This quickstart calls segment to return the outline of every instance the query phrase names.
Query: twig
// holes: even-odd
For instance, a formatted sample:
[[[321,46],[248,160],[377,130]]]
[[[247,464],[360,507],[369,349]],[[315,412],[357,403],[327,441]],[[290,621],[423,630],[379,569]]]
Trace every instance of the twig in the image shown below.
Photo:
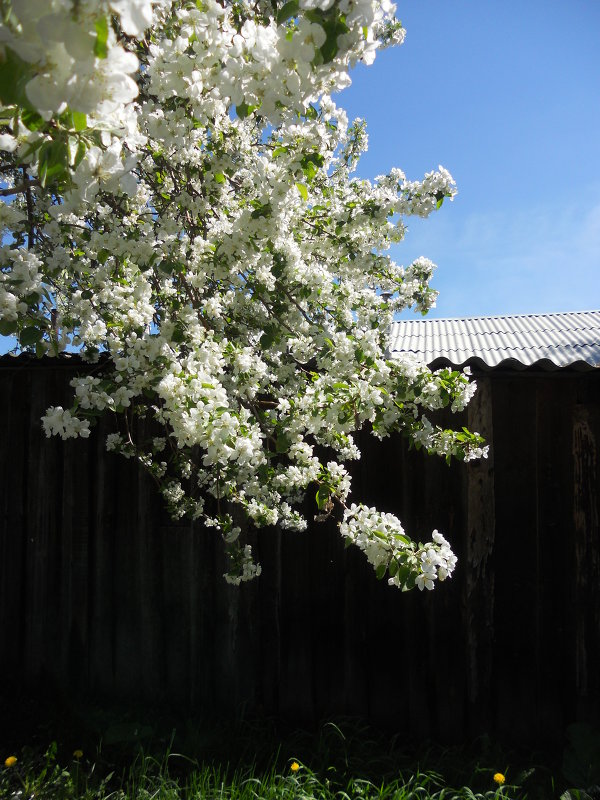
[[[31,179],[33,180],[28,180],[13,187],[2,189],[0,189],[0,196],[4,197],[9,196],[20,193],[27,192],[33,187],[41,185],[38,179]]]
[[[24,188],[26,200],[28,224],[28,250],[32,250],[35,244],[35,232],[34,209],[33,197],[31,191],[31,182],[28,177],[26,167],[22,168],[25,190]]]

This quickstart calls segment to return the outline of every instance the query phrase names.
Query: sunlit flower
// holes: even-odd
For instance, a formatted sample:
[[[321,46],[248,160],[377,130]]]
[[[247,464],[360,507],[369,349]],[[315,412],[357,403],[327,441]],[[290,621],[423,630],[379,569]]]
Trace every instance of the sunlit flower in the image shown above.
[[[493,778],[494,782],[495,782],[500,786],[504,784],[506,780],[505,776],[501,773],[499,772],[494,774]]]
[[[294,761],[293,761],[290,767],[291,771],[295,773],[300,769],[300,766],[298,762]]]
[[[396,168],[372,181],[350,178],[368,144],[363,121],[351,124],[330,97],[350,83],[349,68],[359,61],[370,64],[380,43],[399,43],[404,36],[392,0],[299,0],[272,14],[268,3],[158,0],[14,0],[8,25],[0,26],[0,53],[13,52],[16,80],[25,86],[28,109],[0,139],[0,149],[14,154],[0,172],[0,180],[18,199],[1,207],[0,317],[19,338],[19,348],[55,356],[71,346],[90,364],[107,357],[103,371],[72,378],[73,405],[48,407],[42,422],[45,435],[88,439],[96,415],[146,412],[155,438],[114,432],[106,437],[106,449],[136,460],[157,482],[172,518],[192,517],[221,534],[229,563],[224,578],[234,586],[261,575],[244,525],[305,530],[309,521],[301,499],[316,484],[319,519],[345,508],[340,534],[363,551],[379,578],[400,589],[430,590],[452,574],[457,560],[443,536],[434,530],[431,543],[414,543],[395,515],[360,505],[347,506],[352,477],[346,465],[361,455],[355,435],[366,427],[379,439],[402,431],[417,448],[466,461],[486,454],[478,434],[435,427],[424,414],[448,406],[461,412],[475,390],[464,374],[446,369],[433,371],[409,353],[389,359],[387,333],[396,313],[408,308],[425,314],[438,294],[428,285],[436,265],[422,256],[404,268],[385,253],[405,236],[405,216],[426,217],[457,192],[452,176],[442,167],[413,182]],[[22,167],[49,191],[24,194]],[[204,497],[222,498],[233,511],[213,515]],[[35,203],[35,238],[30,230],[31,202]],[[302,766],[294,760],[288,767],[294,775]]]
[[[14,766],[17,762],[17,758],[14,756],[10,756],[5,759],[5,763],[4,761],[6,767],[10,767]]]
[[[78,760],[82,758],[83,756],[83,751],[80,749],[76,749],[73,753],[74,758],[78,759]]]

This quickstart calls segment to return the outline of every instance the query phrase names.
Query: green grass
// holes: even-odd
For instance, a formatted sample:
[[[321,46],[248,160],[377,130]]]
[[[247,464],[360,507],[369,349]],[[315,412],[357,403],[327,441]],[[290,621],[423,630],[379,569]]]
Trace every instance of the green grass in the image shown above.
[[[130,720],[110,719],[98,711],[93,738],[89,731],[77,733],[76,729],[62,731],[62,738],[42,746],[44,728],[38,729],[32,744],[0,752],[0,800],[231,800],[501,800],[588,800],[588,794],[571,790],[570,796],[559,769],[548,768],[539,755],[507,753],[483,738],[467,748],[427,746],[415,750],[397,738],[387,736],[351,720],[322,725],[317,732],[283,731],[273,723],[244,721],[232,727],[186,725],[162,738],[153,727]],[[493,780],[497,772],[507,777],[503,786]],[[5,765],[5,758],[16,756],[16,763]],[[88,721],[94,721],[94,712],[89,712]]]
[[[230,769],[226,766],[201,765],[175,753],[169,753],[159,762],[155,757],[140,754],[127,770],[106,772],[106,765],[84,757],[62,765],[55,759],[55,746],[41,758],[27,753],[12,766],[2,768],[0,780],[0,795],[3,799],[40,798],[51,800],[187,800],[203,798],[214,800],[407,800],[411,798],[425,800],[474,800],[498,798],[525,798],[526,794],[506,784],[500,788],[492,781],[492,772],[488,771],[488,791],[476,792],[470,787],[451,788],[441,774],[431,770],[399,772],[396,777],[376,782],[365,778],[343,776],[332,770],[322,775],[312,771],[308,765],[298,763],[297,771],[292,771],[291,761],[285,769],[274,766],[271,770],[258,772],[252,767]]]

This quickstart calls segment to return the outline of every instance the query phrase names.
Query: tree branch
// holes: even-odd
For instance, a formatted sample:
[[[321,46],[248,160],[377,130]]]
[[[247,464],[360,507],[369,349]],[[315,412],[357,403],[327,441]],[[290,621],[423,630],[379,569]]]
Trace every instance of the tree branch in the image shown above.
[[[0,189],[0,196],[4,197],[9,196],[20,193],[27,192],[33,187],[41,185],[38,179],[31,179],[10,188]]]

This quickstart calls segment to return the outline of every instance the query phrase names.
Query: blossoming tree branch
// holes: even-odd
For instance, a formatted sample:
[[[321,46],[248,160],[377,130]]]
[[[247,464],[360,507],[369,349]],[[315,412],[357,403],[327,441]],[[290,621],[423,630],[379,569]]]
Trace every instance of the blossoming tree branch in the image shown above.
[[[50,357],[75,347],[91,366],[73,382],[73,406],[49,408],[42,422],[47,435],[86,438],[97,415],[111,415],[115,423],[106,448],[138,460],[155,479],[173,515],[198,519],[221,535],[230,560],[226,579],[236,584],[261,573],[244,536],[250,525],[304,530],[301,500],[310,490],[318,517],[335,515],[342,536],[362,549],[379,576],[402,589],[431,587],[451,573],[456,560],[445,538],[435,530],[430,543],[413,542],[394,515],[351,502],[347,463],[360,456],[353,436],[365,426],[378,438],[400,430],[416,447],[465,461],[485,454],[481,438],[475,433],[439,429],[428,420],[427,412],[446,406],[462,410],[475,389],[465,375],[446,369],[433,372],[409,356],[390,359],[385,349],[393,315],[409,306],[425,314],[437,295],[429,286],[434,265],[424,257],[402,268],[386,252],[404,237],[407,215],[427,216],[455,194],[453,179],[443,167],[413,182],[397,168],[369,182],[352,176],[368,140],[362,121],[351,123],[330,97],[350,83],[349,70],[356,62],[372,63],[378,48],[401,43],[404,32],[388,0],[4,0],[0,3],[1,211],[0,334],[16,337],[19,349]]]

